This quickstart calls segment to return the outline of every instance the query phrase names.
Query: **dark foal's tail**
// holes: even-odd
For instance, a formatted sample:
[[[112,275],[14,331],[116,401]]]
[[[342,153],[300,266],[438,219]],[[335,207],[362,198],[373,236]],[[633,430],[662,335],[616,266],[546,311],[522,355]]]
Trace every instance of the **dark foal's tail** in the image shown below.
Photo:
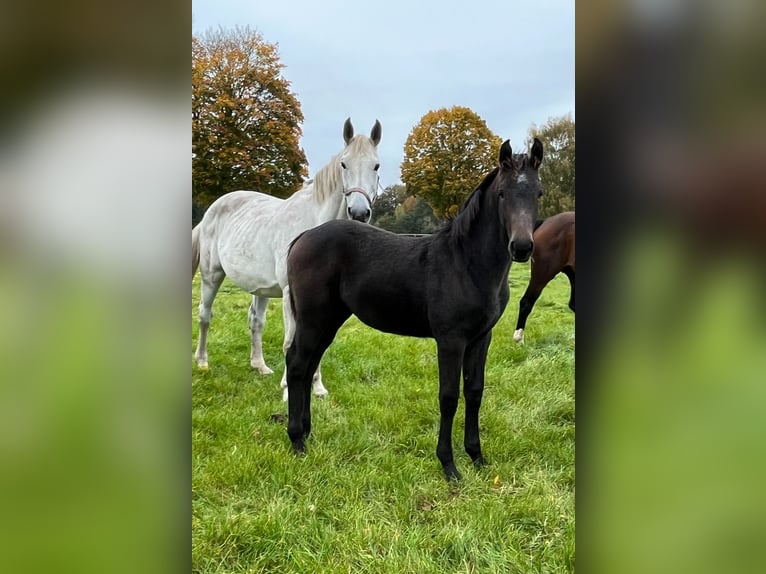
[[[302,237],[305,231],[301,233],[291,241],[288,247],[287,255],[288,261],[288,277],[289,279],[290,272],[289,257],[295,243]],[[291,311],[294,319],[295,317],[295,308],[293,292],[292,287],[289,290],[289,298]]]
[[[199,225],[193,228],[192,231],[192,279],[196,272],[199,265],[200,258],[199,239]]]

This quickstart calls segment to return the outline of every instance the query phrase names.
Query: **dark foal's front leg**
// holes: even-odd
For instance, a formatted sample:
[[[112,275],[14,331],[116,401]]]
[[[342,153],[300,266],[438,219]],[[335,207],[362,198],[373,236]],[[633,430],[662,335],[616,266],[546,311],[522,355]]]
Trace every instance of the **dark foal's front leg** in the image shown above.
[[[479,429],[479,412],[483,395],[486,358],[492,335],[491,330],[482,337],[474,341],[466,348],[463,367],[465,407],[465,425],[464,444],[466,452],[471,458],[475,466],[479,467],[487,464],[481,452]]]
[[[459,397],[460,374],[465,346],[459,343],[445,343],[437,341],[439,374],[439,382],[440,426],[436,454],[442,465],[445,476],[448,481],[461,479],[461,475],[455,465],[451,438],[453,423]]]

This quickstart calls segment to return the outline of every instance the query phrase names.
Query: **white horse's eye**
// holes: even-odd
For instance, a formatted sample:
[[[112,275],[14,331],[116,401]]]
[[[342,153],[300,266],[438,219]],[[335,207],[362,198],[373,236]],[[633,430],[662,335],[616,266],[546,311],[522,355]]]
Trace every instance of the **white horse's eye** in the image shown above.
[[[379,169],[380,165],[378,162],[374,167],[374,170],[377,171]]]
[[[347,167],[344,162],[341,162],[340,164],[343,169],[346,169]]]

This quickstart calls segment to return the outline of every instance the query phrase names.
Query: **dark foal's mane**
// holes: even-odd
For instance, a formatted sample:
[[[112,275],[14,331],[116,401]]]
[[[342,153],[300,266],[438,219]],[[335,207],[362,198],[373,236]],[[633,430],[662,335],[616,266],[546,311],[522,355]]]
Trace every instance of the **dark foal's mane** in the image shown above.
[[[467,198],[458,214],[452,218],[447,220],[440,230],[438,230],[438,234],[447,236],[454,241],[456,241],[467,236],[473,222],[479,212],[482,203],[481,199],[484,192],[489,189],[494,182],[499,171],[497,167],[492,170]]]
[[[468,197],[464,203],[460,211],[453,217],[448,220],[437,233],[447,235],[454,241],[465,237],[468,233],[481,207],[481,199],[485,191],[489,189],[494,182],[500,169],[496,166],[473,191]],[[520,171],[526,168],[528,157],[525,153],[513,154],[513,163],[516,169]],[[544,220],[538,220],[535,225],[538,226]]]

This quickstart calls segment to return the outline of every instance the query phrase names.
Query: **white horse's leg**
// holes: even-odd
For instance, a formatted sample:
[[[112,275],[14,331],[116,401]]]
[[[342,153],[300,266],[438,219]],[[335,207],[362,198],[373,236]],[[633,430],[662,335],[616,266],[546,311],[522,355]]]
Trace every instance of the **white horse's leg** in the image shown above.
[[[272,374],[273,370],[268,367],[264,360],[262,350],[262,337],[265,324],[265,316],[269,298],[265,297],[254,296],[248,311],[248,321],[251,333],[251,355],[250,357],[251,367],[264,375]]]
[[[289,286],[283,287],[283,296],[282,303],[284,331],[283,352],[285,356],[293,340],[295,331],[295,323],[289,297]],[[283,401],[287,402],[288,398],[287,379],[287,370],[286,363],[280,384],[280,388],[283,390]]]
[[[293,340],[295,332],[295,322],[289,297],[289,287],[286,286],[283,290],[283,306],[284,334],[283,351],[285,356]],[[312,379],[313,392],[316,397],[323,397],[328,395],[328,390],[323,386],[321,375],[321,365],[319,365]],[[287,380],[286,379],[287,370],[285,367],[280,385],[283,391],[283,401],[287,402],[288,398]]]
[[[195,358],[200,369],[208,369],[207,337],[212,316],[212,308],[213,302],[225,276],[224,272],[219,269],[217,270],[211,270],[202,273],[201,290],[201,294],[199,306],[199,332]]]
[[[321,363],[317,367],[317,369],[313,377],[313,391],[315,396],[319,397],[323,397],[328,395],[328,391],[324,386],[322,382],[321,369]]]

